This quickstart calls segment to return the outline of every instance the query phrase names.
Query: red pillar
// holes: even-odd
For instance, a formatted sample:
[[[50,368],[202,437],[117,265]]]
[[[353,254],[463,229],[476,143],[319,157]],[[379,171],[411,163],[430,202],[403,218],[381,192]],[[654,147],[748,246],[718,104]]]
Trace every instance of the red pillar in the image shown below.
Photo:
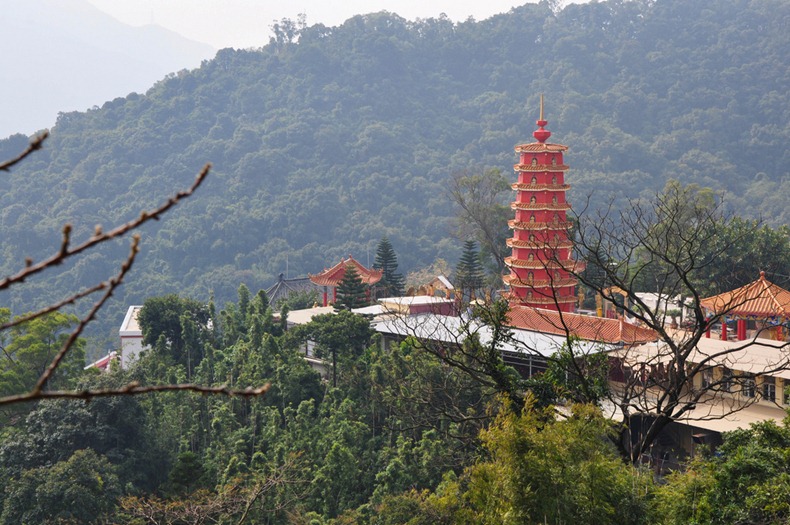
[[[722,326],[721,333],[721,340],[727,341],[727,324],[723,319],[721,325]]]
[[[740,318],[737,322],[737,339],[741,341],[746,339],[746,320]]]
[[[324,286],[323,293],[323,305],[325,308],[328,304],[328,297],[327,288],[328,287]]]

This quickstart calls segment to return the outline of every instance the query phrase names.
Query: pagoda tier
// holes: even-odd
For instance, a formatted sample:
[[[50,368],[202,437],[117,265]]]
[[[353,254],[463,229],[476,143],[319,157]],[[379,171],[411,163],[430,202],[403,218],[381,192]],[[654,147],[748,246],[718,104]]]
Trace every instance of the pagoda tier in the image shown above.
[[[502,279],[510,289],[508,297],[512,304],[569,312],[575,310],[576,300],[575,287],[577,282],[571,273],[577,269],[577,264],[571,257],[572,244],[568,233],[573,224],[567,220],[567,212],[572,208],[565,195],[570,188],[564,181],[564,174],[569,168],[563,161],[563,153],[568,149],[566,145],[546,143],[551,133],[545,129],[547,122],[543,117],[543,102],[541,97],[540,118],[537,122],[538,129],[532,134],[538,142],[519,145],[514,148],[520,159],[513,167],[518,179],[512,186],[517,198],[510,204],[515,216],[508,224],[513,231],[513,237],[507,240],[512,255],[504,260],[511,273]]]
[[[328,306],[328,289],[332,287],[332,303],[336,302],[337,298],[337,287],[344,278],[346,269],[349,265],[353,265],[356,269],[363,283],[369,286],[376,284],[381,280],[383,274],[382,270],[368,269],[349,255],[348,259],[343,259],[338,263],[332,267],[324,270],[318,274],[307,274],[310,281],[319,286],[323,286],[323,306]]]

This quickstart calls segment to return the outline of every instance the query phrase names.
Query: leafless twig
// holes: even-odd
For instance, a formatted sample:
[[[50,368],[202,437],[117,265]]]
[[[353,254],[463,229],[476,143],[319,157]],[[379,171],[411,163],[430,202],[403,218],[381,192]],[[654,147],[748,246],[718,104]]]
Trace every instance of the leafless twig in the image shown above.
[[[14,284],[22,282],[27,278],[48,268],[61,264],[68,258],[79,254],[97,245],[121,236],[135,229],[152,220],[157,220],[166,212],[182,200],[192,195],[195,190],[200,186],[207,176],[212,164],[206,164],[202,169],[191,186],[173,196],[166,202],[154,210],[141,212],[139,217],[107,232],[97,229],[93,236],[77,246],[71,247],[70,238],[72,228],[70,224],[63,225],[63,235],[60,248],[57,253],[38,263],[34,264],[28,260],[24,269],[15,274],[0,281],[0,291]]]
[[[129,254],[122,264],[118,273],[107,281],[94,285],[39,310],[0,325],[2,331],[56,311],[100,290],[105,291],[87,314],[79,322],[32,388],[28,392],[0,397],[0,406],[46,399],[76,399],[89,400],[93,398],[170,391],[190,391],[198,393],[248,397],[263,395],[269,388],[268,384],[255,388],[235,389],[224,386],[205,386],[188,383],[157,385],[142,385],[132,382],[121,388],[69,390],[45,390],[46,386],[89,323],[95,319],[96,315],[121,284],[132,266],[139,249],[140,236],[134,234]],[[27,278],[48,268],[61,264],[67,259],[78,255],[98,245],[122,236],[153,220],[157,220],[180,201],[192,195],[208,175],[211,165],[206,163],[191,186],[185,190],[177,193],[160,206],[150,211],[143,211],[139,217],[106,232],[97,226],[93,236],[75,247],[71,245],[72,225],[64,224],[61,243],[56,253],[35,265],[29,258],[25,262],[25,267],[17,273],[0,281],[0,291],[22,282]],[[15,158],[0,164],[0,170],[7,171],[40,147],[49,134],[45,132],[34,139],[27,149]]]
[[[49,137],[49,131],[45,131],[32,140],[27,148],[21,154],[14,158],[0,163],[0,171],[9,171],[9,169],[23,160],[32,153],[42,147],[43,142]]]

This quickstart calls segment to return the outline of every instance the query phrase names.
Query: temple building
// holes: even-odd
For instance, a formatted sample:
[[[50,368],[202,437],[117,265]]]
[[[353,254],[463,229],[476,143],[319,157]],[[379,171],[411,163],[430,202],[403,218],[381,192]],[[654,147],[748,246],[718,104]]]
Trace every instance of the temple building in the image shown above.
[[[576,264],[571,257],[572,244],[568,234],[571,224],[567,219],[566,213],[572,207],[566,200],[566,193],[570,187],[564,181],[564,174],[569,168],[563,161],[563,153],[568,149],[566,145],[546,143],[552,133],[544,128],[548,123],[543,116],[543,98],[541,94],[539,121],[535,122],[539,128],[532,133],[537,142],[515,146],[520,161],[513,167],[518,179],[512,186],[517,198],[510,206],[515,212],[515,218],[508,222],[514,236],[506,241],[513,252],[504,260],[511,273],[502,279],[510,289],[508,297],[512,304],[568,312],[574,312],[577,299],[575,292],[576,280],[569,272]]]
[[[337,288],[345,275],[346,268],[351,264],[355,267],[363,283],[371,287],[380,281],[383,275],[382,270],[368,269],[349,255],[348,259],[343,259],[338,263],[332,267],[324,270],[317,275],[308,274],[309,280],[314,284],[323,288],[323,307],[329,306],[329,289],[332,288],[332,304],[336,303],[337,299]]]
[[[740,288],[701,300],[700,304],[708,313],[710,317],[714,317],[721,321],[721,339],[747,340],[756,337],[767,338],[782,341],[786,340],[784,325],[790,320],[790,292],[765,279],[765,272],[761,271],[758,279]],[[728,333],[728,323],[735,323],[735,334]],[[710,337],[710,326],[706,337]]]

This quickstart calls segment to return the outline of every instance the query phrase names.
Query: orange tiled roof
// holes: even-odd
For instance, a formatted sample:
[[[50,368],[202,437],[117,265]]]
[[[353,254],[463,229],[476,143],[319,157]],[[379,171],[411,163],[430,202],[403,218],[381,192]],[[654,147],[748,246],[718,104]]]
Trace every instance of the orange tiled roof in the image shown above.
[[[364,284],[371,285],[375,284],[381,280],[383,274],[382,270],[368,269],[349,255],[348,259],[343,259],[333,267],[324,270],[317,275],[308,274],[310,281],[319,286],[338,286],[345,274],[346,267],[350,264],[355,266]]]
[[[751,316],[760,318],[771,317],[779,317],[786,318],[790,317],[790,292],[772,283],[765,278],[765,272],[761,271],[759,279],[735,290],[700,300],[701,306],[718,314],[724,314],[742,316]]]
[[[557,311],[515,305],[510,308],[509,317],[511,327],[532,331],[565,335],[569,332],[583,340],[614,344],[620,343],[627,344],[633,344],[644,343],[657,340],[658,336],[654,330],[637,326],[619,319],[611,319],[572,313],[561,313]]]
[[[546,164],[514,164],[514,172],[553,172],[566,171],[570,169],[568,165]]]
[[[530,184],[520,183],[516,182],[516,183],[511,184],[511,188],[516,191],[539,191],[543,190],[562,191],[567,191],[572,187],[568,184]]]
[[[534,142],[536,143],[522,144],[515,146],[515,150],[517,153],[526,152],[558,152],[567,151],[568,147],[560,144],[546,143]]]

